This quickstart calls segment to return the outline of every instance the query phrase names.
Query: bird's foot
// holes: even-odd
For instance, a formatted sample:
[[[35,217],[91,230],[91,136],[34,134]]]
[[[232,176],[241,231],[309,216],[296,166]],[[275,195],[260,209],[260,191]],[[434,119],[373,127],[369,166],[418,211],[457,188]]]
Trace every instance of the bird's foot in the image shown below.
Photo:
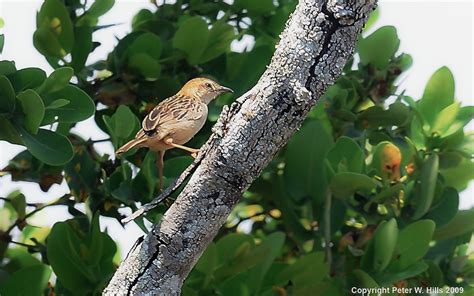
[[[198,149],[194,149],[197,151],[192,152],[191,155],[193,158],[197,158],[198,155],[200,150]]]

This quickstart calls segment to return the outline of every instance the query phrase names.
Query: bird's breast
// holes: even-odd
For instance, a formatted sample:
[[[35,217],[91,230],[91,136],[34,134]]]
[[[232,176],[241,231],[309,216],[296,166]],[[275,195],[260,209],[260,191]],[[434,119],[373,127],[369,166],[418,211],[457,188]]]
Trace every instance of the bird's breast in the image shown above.
[[[173,138],[173,142],[179,144],[184,144],[190,140],[204,125],[207,119],[208,110],[206,105],[202,104],[204,105],[203,112],[202,116],[195,120],[190,120],[180,121],[175,123],[172,129],[172,133],[169,135]]]

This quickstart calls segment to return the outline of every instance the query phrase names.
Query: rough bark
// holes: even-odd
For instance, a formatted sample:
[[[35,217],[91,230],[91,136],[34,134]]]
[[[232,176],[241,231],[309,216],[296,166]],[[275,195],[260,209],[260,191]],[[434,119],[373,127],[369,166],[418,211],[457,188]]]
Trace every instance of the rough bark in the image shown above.
[[[184,280],[207,246],[212,240],[243,193],[302,123],[309,110],[317,102],[328,86],[338,78],[346,61],[352,54],[356,41],[369,13],[374,9],[377,0],[301,0],[287,24],[270,65],[256,86],[223,111],[210,139],[204,147],[195,170],[188,183],[164,216],[161,222],[153,226],[152,230],[128,255],[104,291],[104,295],[179,295]]]

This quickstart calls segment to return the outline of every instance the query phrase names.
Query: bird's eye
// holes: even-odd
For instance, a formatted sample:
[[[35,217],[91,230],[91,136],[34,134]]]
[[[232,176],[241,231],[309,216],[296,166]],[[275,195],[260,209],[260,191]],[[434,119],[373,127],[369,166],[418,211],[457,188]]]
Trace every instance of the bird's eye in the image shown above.
[[[211,88],[212,87],[210,83],[205,83],[205,85],[207,88]]]

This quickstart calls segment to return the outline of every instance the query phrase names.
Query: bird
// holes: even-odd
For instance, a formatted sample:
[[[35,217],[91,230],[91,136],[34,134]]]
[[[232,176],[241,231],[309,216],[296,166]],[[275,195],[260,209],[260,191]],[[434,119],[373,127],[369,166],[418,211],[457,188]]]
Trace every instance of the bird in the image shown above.
[[[177,148],[190,152],[192,157],[196,158],[199,151],[200,150],[184,146],[203,126],[206,122],[208,111],[207,105],[219,95],[225,93],[233,93],[232,89],[221,85],[209,78],[199,77],[190,80],[174,95],[166,99],[161,102],[149,112],[143,120],[141,128],[137,133],[134,138],[116,150],[117,157],[133,148],[138,148],[145,147],[157,153],[156,163],[159,175],[159,189],[162,190],[163,184],[163,179],[164,155],[166,150]]]

